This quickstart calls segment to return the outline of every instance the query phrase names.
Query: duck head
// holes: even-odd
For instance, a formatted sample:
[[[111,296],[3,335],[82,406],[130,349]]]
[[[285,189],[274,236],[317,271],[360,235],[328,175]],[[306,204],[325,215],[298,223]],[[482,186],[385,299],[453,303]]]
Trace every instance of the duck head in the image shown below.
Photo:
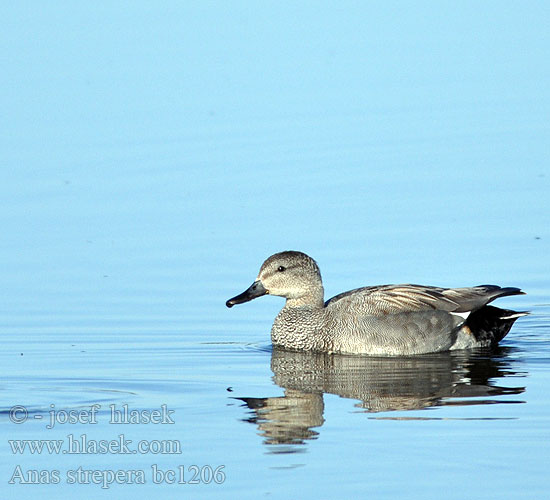
[[[287,298],[287,306],[308,306],[323,307],[324,294],[320,270],[316,262],[306,254],[296,251],[286,251],[272,255],[262,265],[256,280],[249,288],[242,293],[230,299],[226,303],[227,307],[246,302],[263,295],[268,294]]]

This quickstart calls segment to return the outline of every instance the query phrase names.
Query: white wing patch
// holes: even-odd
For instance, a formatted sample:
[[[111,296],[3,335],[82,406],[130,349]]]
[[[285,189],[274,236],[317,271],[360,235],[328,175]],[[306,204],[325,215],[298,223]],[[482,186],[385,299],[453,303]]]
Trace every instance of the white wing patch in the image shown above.
[[[471,313],[471,311],[467,311],[465,312],[451,312],[452,315],[460,317],[465,321]]]

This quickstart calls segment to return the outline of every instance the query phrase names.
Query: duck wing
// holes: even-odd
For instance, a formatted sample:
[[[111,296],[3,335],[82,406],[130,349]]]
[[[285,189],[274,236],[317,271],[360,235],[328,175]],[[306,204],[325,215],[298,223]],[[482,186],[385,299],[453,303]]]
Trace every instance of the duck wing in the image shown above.
[[[325,307],[330,308],[347,309],[358,315],[383,315],[432,310],[460,313],[467,313],[478,309],[499,297],[511,295],[524,294],[520,289],[512,287],[503,288],[495,285],[481,285],[473,287],[459,288],[444,288],[411,284],[402,284],[400,285],[386,285],[360,288],[340,294],[330,299],[325,303]]]

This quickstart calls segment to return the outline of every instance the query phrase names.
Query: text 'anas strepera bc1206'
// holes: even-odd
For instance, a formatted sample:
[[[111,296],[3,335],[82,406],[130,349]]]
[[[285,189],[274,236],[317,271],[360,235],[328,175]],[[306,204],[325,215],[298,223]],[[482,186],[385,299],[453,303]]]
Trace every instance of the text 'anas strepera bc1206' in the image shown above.
[[[262,265],[256,280],[246,291],[226,302],[228,308],[266,294],[286,297],[286,304],[276,317],[271,330],[272,343],[283,348],[333,353],[384,355],[411,355],[496,345],[508,332],[517,318],[528,313],[497,308],[486,304],[500,297],[523,294],[519,288],[485,285],[463,288],[444,288],[410,284],[373,286],[355,289],[338,295],[324,302],[324,293],[320,270],[316,262],[306,254],[296,251],[286,251],[272,255]]]

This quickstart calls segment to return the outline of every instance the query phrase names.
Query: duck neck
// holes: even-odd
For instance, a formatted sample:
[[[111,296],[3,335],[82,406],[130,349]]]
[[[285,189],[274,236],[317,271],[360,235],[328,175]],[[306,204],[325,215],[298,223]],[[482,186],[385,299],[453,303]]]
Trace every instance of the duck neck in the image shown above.
[[[287,298],[285,308],[289,308],[308,307],[316,309],[322,309],[324,306],[324,291],[322,286],[314,291],[309,292],[296,298]]]

